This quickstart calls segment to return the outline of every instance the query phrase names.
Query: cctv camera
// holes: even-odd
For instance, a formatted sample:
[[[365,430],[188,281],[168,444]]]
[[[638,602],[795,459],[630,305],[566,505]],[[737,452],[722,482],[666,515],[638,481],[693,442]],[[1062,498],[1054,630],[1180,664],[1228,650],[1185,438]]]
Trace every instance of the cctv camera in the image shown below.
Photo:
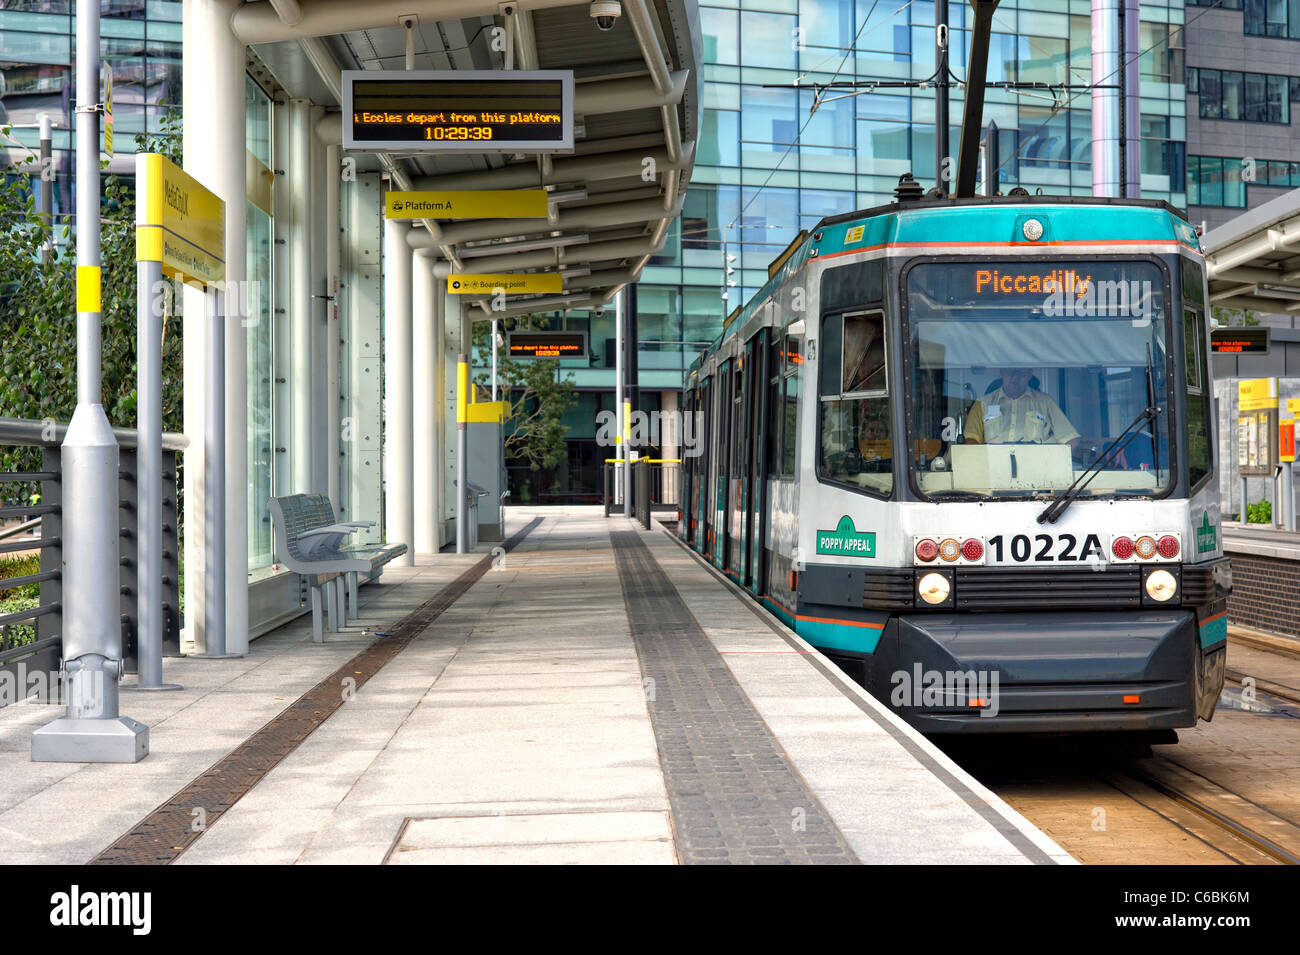
[[[622,13],[620,0],[593,0],[590,6],[590,16],[594,19],[599,30],[608,31],[612,29],[616,21]]]
[[[605,310],[598,306],[595,310],[595,318],[603,318]]]

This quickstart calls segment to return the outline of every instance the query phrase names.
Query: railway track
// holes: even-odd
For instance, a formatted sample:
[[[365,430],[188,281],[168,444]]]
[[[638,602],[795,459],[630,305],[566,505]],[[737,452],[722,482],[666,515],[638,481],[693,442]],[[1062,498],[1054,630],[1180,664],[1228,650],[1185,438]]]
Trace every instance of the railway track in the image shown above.
[[[1300,663],[1300,641],[1232,626],[1229,633],[1230,645],[1234,648],[1245,648],[1252,653],[1261,652],[1275,655]],[[1261,678],[1248,674],[1239,667],[1229,666],[1226,671],[1227,681],[1242,687],[1244,679],[1252,679],[1256,689],[1292,703],[1300,704],[1300,679],[1292,678],[1292,682],[1283,682]]]
[[[1300,642],[1232,628],[1227,691],[1214,721],[1180,733],[1179,744],[1146,749],[1120,739],[984,740],[957,744],[949,752],[966,768],[1085,864],[1300,865],[1300,798],[1300,740]]]
[[[1158,756],[1149,760],[1121,762],[1108,780],[1115,786],[1114,775],[1120,773],[1160,797],[1179,811],[1173,812],[1158,800],[1143,800],[1131,785],[1116,787],[1140,804],[1239,864],[1269,864],[1300,865],[1300,826],[1254,803],[1237,793],[1193,773],[1173,760]],[[1198,818],[1189,821],[1188,814]]]

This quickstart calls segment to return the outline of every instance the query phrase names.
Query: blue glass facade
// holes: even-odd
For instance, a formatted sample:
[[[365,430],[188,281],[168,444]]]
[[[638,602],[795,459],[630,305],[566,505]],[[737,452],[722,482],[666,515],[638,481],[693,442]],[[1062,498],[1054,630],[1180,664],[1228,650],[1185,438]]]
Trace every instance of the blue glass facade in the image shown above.
[[[0,163],[12,162],[38,146],[37,124],[41,114],[48,114],[53,124],[53,142],[57,175],[54,198],[55,214],[71,213],[71,122],[75,88],[72,68],[75,39],[75,3],[70,0],[0,0],[0,125],[12,125],[8,140],[0,142]],[[155,133],[168,109],[181,109],[182,4],[177,0],[101,0],[101,54],[112,70],[116,154],[129,154],[134,148],[134,135],[147,130]],[[122,156],[113,167],[115,171],[129,172],[134,168],[130,159]]]
[[[707,0],[700,6],[704,59],[704,115],[695,171],[684,209],[663,250],[645,271],[640,289],[641,324],[652,323],[658,337],[690,342],[710,340],[719,332],[722,318],[766,280],[768,264],[798,233],[824,216],[889,202],[900,173],[909,172],[928,187],[935,175],[935,90],[888,88],[828,95],[812,113],[813,92],[787,86],[832,80],[887,81],[926,79],[935,70],[933,2],[900,0]],[[1001,183],[1054,194],[1092,194],[1090,95],[1079,95],[989,89],[983,118],[1000,127]],[[1186,206],[1186,101],[1181,33],[1183,0],[1141,4],[1142,195]],[[1091,82],[1091,29],[1089,0],[1004,0],[995,17],[989,80],[1087,84]],[[967,3],[950,3],[951,69],[964,79],[969,39]],[[958,150],[962,93],[952,90],[950,151]]]

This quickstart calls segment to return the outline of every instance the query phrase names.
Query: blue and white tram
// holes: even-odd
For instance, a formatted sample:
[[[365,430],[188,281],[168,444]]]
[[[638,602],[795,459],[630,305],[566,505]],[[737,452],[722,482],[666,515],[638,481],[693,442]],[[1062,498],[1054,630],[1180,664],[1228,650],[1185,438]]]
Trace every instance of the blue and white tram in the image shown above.
[[[1211,718],[1224,680],[1229,572],[1221,543],[1204,264],[1195,232],[1173,207],[1153,201],[1025,197],[906,201],[824,220],[792,246],[766,285],[729,319],[722,335],[691,367],[685,385],[685,409],[698,423],[684,461],[680,536],[815,646],[925,733],[1171,730]]]

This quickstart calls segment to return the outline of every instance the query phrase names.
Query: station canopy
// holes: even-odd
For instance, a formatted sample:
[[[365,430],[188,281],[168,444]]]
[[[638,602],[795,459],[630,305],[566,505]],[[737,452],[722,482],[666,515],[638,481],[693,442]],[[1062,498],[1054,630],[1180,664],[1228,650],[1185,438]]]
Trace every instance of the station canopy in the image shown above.
[[[1300,188],[1288,192],[1206,233],[1201,240],[1206,259],[1211,305],[1274,314],[1295,314],[1300,311]]]
[[[383,150],[352,153],[358,172],[387,172],[391,189],[423,191],[545,189],[549,194],[544,218],[423,219],[415,221],[409,242],[442,260],[442,272],[482,274],[545,272],[561,275],[560,292],[509,294],[505,310],[490,311],[488,294],[463,296],[492,317],[602,306],[637,276],[661,246],[680,209],[693,164],[700,117],[698,87],[699,35],[691,20],[692,0],[622,0],[611,29],[599,30],[589,0],[526,0],[521,4],[473,0],[262,0],[242,5],[231,22],[236,33],[248,46],[249,71],[278,98],[304,99],[329,108],[317,131],[326,142],[343,143],[343,70],[385,70],[400,78],[413,43],[412,67],[417,71],[572,70],[574,78],[572,152],[544,154]]]

